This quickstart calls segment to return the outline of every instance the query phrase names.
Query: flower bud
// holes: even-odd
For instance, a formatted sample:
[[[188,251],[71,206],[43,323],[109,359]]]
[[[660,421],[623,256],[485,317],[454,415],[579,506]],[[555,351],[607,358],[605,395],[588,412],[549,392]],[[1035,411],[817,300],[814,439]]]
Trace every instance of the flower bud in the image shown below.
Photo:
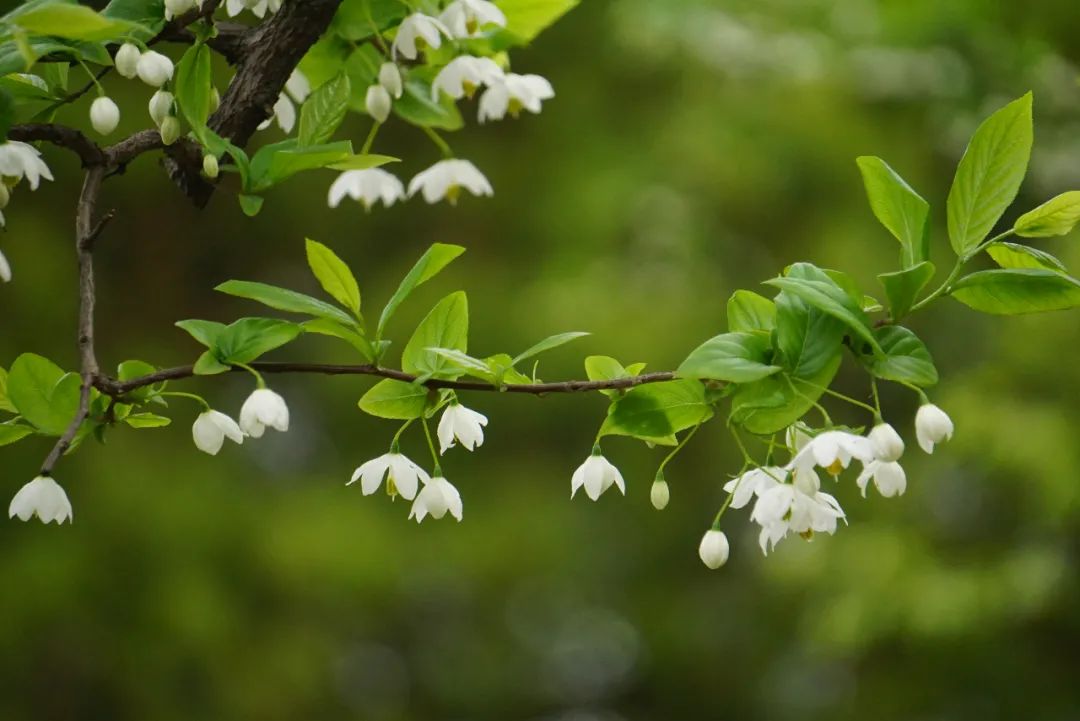
[[[120,120],[120,110],[113,100],[106,96],[102,96],[94,100],[90,109],[90,117],[91,123],[96,132],[103,135],[107,135],[115,130]]]
[[[378,76],[378,83],[395,99],[401,99],[403,92],[403,85],[400,71],[396,63],[390,62],[384,62],[380,68]]]
[[[165,19],[170,20],[183,14],[195,7],[197,0],[164,0]]]
[[[155,124],[160,127],[166,117],[172,115],[174,97],[172,93],[164,90],[158,90],[151,98],[149,105],[149,114]]]
[[[377,122],[382,123],[388,119],[392,105],[392,101],[389,93],[386,88],[381,85],[376,84],[369,87],[367,91],[365,104],[368,114],[372,116]]]
[[[876,459],[887,462],[895,462],[900,458],[904,450],[904,443],[902,439],[892,426],[886,422],[877,425],[870,431],[869,438],[874,455]]]
[[[171,145],[179,138],[181,131],[180,121],[174,116],[167,116],[160,125],[160,133],[162,141],[164,145]]]
[[[0,180],[0,210],[4,209],[8,204],[10,200],[10,192],[6,184]]]
[[[210,96],[210,112],[212,113],[216,111],[220,105],[221,97],[219,92],[217,88],[212,86]]]
[[[137,63],[136,70],[140,79],[147,84],[154,87],[160,87],[173,77],[174,69],[172,61],[166,56],[154,51],[148,51],[141,55]]]
[[[711,529],[705,533],[699,546],[699,557],[708,568],[714,570],[719,568],[727,562],[729,555],[729,545],[727,537],[722,531]]]
[[[10,282],[12,278],[12,274],[10,265],[3,253],[0,251],[0,282]]]
[[[203,159],[203,171],[206,176],[211,179],[217,178],[219,174],[219,163],[217,157],[212,154],[206,154]]]
[[[650,490],[650,500],[654,508],[658,510],[663,510],[668,505],[670,498],[670,491],[667,482],[663,478],[659,478],[654,481]]]
[[[918,409],[915,420],[917,437],[920,447],[927,453],[933,453],[935,444],[951,439],[954,431],[954,424],[948,415],[935,404],[926,403]]]
[[[131,80],[137,76],[137,65],[142,53],[134,44],[128,43],[124,43],[117,52],[114,58],[114,64],[115,68],[120,75]]]

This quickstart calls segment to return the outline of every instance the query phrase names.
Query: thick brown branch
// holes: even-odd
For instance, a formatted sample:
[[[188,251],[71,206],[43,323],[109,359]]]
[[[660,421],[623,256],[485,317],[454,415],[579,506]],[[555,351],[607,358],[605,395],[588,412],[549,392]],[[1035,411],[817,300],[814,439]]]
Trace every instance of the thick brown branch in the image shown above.
[[[26,142],[45,141],[70,150],[78,155],[84,167],[99,165],[105,162],[105,154],[99,146],[80,131],[66,126],[49,123],[29,123],[11,126],[7,135],[9,139]]]
[[[498,386],[480,381],[430,379],[421,383],[426,387],[436,389],[449,389],[471,391],[494,391],[538,395],[606,390],[623,390],[646,384],[675,380],[675,373],[666,371],[610,380],[581,380],[528,384],[509,384]],[[256,371],[268,374],[299,373],[331,375],[364,375],[416,383],[416,376],[397,370],[378,367],[370,364],[358,365],[331,365],[307,363],[273,363],[266,362],[250,364]],[[195,373],[191,365],[160,370],[152,374],[121,382],[101,376],[95,379],[95,385],[102,392],[115,397],[124,395],[140,388],[171,380],[178,380],[193,377]],[[233,371],[243,371],[234,366]]]

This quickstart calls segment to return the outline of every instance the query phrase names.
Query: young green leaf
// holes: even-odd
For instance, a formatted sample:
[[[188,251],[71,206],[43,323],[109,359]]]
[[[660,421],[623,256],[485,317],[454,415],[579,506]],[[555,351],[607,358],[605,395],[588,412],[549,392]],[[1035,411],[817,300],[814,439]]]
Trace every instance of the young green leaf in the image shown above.
[[[128,21],[106,17],[83,5],[61,3],[39,4],[35,9],[19,14],[14,23],[27,31],[39,35],[86,41],[101,41],[119,38],[137,29],[137,25]]]
[[[779,372],[782,367],[768,363],[772,350],[769,337],[762,334],[733,332],[720,335],[707,341],[692,352],[676,371],[678,376],[686,378],[719,380],[737,383],[748,383]]]
[[[127,425],[134,429],[159,428],[167,426],[171,424],[170,418],[148,413],[138,413],[126,416],[123,420]]]
[[[33,428],[19,424],[6,424],[0,424],[0,446],[5,446],[16,442],[34,433]]]
[[[348,266],[329,247],[310,239],[306,239],[306,251],[308,264],[319,283],[327,293],[352,311],[354,315],[360,316],[361,296],[356,279]]]
[[[461,373],[444,357],[429,349],[436,348],[455,350],[463,352],[467,351],[468,319],[468,305],[464,291],[457,291],[442,299],[419,324],[404,349],[402,357],[402,368],[405,372],[417,375],[448,377],[455,377]]]
[[[205,127],[211,111],[211,60],[209,48],[201,43],[197,43],[187,50],[176,67],[175,92],[178,105],[197,135]]]
[[[465,124],[453,99],[444,95],[438,100],[432,100],[432,88],[430,83],[416,77],[411,77],[404,83],[404,95],[393,103],[394,113],[403,120],[416,126],[454,131],[461,129]]]
[[[8,394],[8,373],[4,368],[0,367],[0,410],[6,411],[12,413],[18,413],[11,401]]]
[[[987,252],[998,265],[1003,268],[1040,268],[1063,273],[1067,270],[1061,261],[1049,253],[1032,247],[1006,242],[997,242],[987,247]]]
[[[915,191],[881,158],[864,155],[856,160],[859,167],[872,211],[881,224],[900,242],[902,249],[901,258],[903,267],[908,268],[929,258],[928,218],[930,205]]]
[[[419,418],[423,415],[429,395],[428,389],[421,385],[390,379],[386,379],[378,383],[366,392],[358,404],[361,410],[376,417],[397,420],[407,420]]]
[[[607,417],[601,428],[600,435],[624,435],[664,445],[675,445],[674,434],[708,420],[713,414],[711,407],[705,402],[705,390],[703,384],[696,380],[687,379],[641,386],[632,389],[617,399],[611,406]]]
[[[985,239],[1016,196],[1025,174],[1030,156],[1033,137],[1032,118],[1032,97],[1029,93],[999,110],[979,126],[960,161],[947,201],[948,231],[952,247],[958,256],[965,258]]]
[[[244,214],[250,217],[254,217],[260,212],[264,202],[263,196],[248,194],[239,194],[237,199]]]
[[[887,380],[908,383],[923,387],[935,385],[938,381],[938,373],[928,350],[923,342],[911,331],[905,327],[893,325],[883,327],[875,331],[885,355],[880,358],[869,357],[870,369],[874,376]]]
[[[347,109],[350,92],[350,80],[344,72],[339,73],[315,89],[304,103],[300,115],[298,134],[298,146],[303,147],[319,145],[327,142],[338,128],[343,120]]]
[[[511,364],[516,366],[520,362],[544,352],[558,347],[577,339],[590,335],[588,332],[567,332],[551,336],[535,344],[525,351],[513,358]]]
[[[507,19],[506,33],[511,36],[516,44],[528,44],[540,33],[555,22],[563,15],[578,5],[581,0],[500,0],[499,6],[503,11]]]
[[[334,321],[323,318],[318,318],[309,321],[305,321],[301,325],[304,331],[337,338],[345,341],[359,352],[365,361],[372,363],[375,359],[375,352],[371,344],[363,334],[355,329],[344,326]]]
[[[825,272],[809,263],[796,263],[788,268],[785,276],[768,280],[765,284],[773,286],[801,299],[808,304],[839,320],[870,346],[875,353],[880,353],[880,349],[873,335],[871,326],[867,317],[861,306],[861,293],[857,301]]]
[[[584,362],[585,372],[590,381],[604,381],[625,378],[639,374],[645,367],[645,363],[633,364],[625,368],[614,358],[607,356],[587,356]],[[600,392],[612,398],[620,395],[619,390],[603,390]]]
[[[754,292],[747,290],[736,290],[727,302],[727,317],[729,330],[735,332],[772,331],[776,324],[776,307],[774,302]]]
[[[43,433],[56,436],[62,435],[75,416],[79,407],[81,380],[76,373],[67,373],[46,358],[32,353],[25,353],[16,358],[8,375],[7,391],[11,402],[21,416]]]
[[[473,357],[461,351],[443,348],[429,348],[430,351],[446,359],[469,375],[494,383],[495,379],[495,374],[488,362]]]
[[[1002,269],[976,272],[958,280],[951,290],[952,296],[975,310],[991,314],[1009,315],[1067,309],[1080,306],[1080,281],[1054,271],[1041,269]]]
[[[878,279],[884,288],[890,312],[890,316],[894,321],[901,319],[907,315],[919,294],[932,278],[935,272],[935,266],[928,261],[923,261],[905,270],[877,275]]]
[[[767,377],[753,383],[737,386],[732,398],[732,420],[750,432],[759,435],[768,435],[782,431],[798,420],[810,410],[831,383],[841,363],[842,356],[838,349],[834,355],[812,375],[802,378],[796,378],[784,373]]]
[[[229,325],[218,338],[214,348],[215,356],[223,363],[232,365],[250,363],[262,355],[295,339],[301,332],[301,327],[297,324],[282,320],[265,318],[242,318]]]
[[[211,321],[192,319],[175,322],[175,325],[190,334],[199,343],[209,348],[213,348],[217,344],[217,340],[226,329],[224,324]]]
[[[1016,234],[1023,237],[1047,237],[1064,235],[1072,231],[1080,220],[1080,191],[1070,191],[1059,195],[1018,218],[1014,224]]]
[[[455,245],[436,243],[429,248],[414,265],[402,281],[382,312],[377,329],[376,338],[381,339],[387,323],[398,307],[414,289],[434,276],[465,251],[463,247]]]
[[[295,141],[289,140],[271,145],[264,146],[257,151],[251,161],[250,193],[258,193],[280,183],[299,172],[327,167],[354,157],[351,142],[345,141],[296,148]]]
[[[349,156],[339,161],[326,166],[327,168],[340,171],[369,169],[392,163],[400,162],[400,159],[395,157],[377,154],[358,154]]]
[[[329,319],[354,328],[357,322],[346,312],[328,303],[295,291],[257,282],[231,280],[217,286],[215,290],[229,295],[253,300],[278,310]]]
[[[223,363],[217,359],[212,350],[208,350],[200,355],[193,367],[193,372],[197,375],[213,375],[229,371],[231,370],[231,366]]]
[[[841,355],[841,342],[844,335],[844,323],[816,308],[812,307],[796,296],[783,292],[776,297],[776,342],[782,364],[792,376],[800,378],[812,378]]]

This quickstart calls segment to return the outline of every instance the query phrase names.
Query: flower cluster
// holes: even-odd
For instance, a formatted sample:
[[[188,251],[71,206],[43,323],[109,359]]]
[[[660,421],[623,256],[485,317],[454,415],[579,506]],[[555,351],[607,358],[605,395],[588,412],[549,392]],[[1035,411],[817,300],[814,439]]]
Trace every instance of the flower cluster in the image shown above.
[[[32,191],[37,189],[41,178],[53,180],[52,172],[42,159],[39,151],[31,145],[17,141],[8,141],[0,144],[0,227],[4,227],[5,221],[2,210],[10,203],[11,195],[21,180],[25,178]],[[10,282],[12,278],[12,270],[9,262],[4,254],[0,251],[0,282]]]

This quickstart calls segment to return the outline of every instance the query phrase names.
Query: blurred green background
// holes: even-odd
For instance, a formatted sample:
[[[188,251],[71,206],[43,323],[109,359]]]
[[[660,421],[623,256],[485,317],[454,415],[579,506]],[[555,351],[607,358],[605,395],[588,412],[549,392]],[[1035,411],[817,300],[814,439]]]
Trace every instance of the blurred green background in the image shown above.
[[[385,450],[395,426],[362,416],[355,402],[371,382],[361,378],[275,377],[293,412],[293,429],[208,457],[194,450],[188,431],[197,409],[176,400],[170,429],[112,432],[106,448],[90,442],[56,471],[76,509],[70,527],[0,522],[0,719],[188,720],[192,719],[662,721],[713,719],[1074,719],[1080,717],[1080,593],[1076,573],[1080,511],[1078,316],[1074,313],[992,320],[946,300],[915,322],[944,376],[933,397],[957,421],[956,439],[928,458],[914,446],[911,393],[887,388],[888,417],[908,438],[909,492],[900,499],[860,498],[850,476],[835,490],[851,522],[833,537],[790,539],[764,559],[745,511],[726,516],[733,556],[725,569],[708,572],[695,549],[740,461],[719,423],[707,426],[668,470],[673,501],[663,513],[649,506],[648,488],[661,452],[615,438],[604,449],[627,477],[628,495],[569,501],[569,476],[585,456],[605,409],[603,397],[514,397],[477,393],[465,402],[490,416],[486,444],[474,454],[452,452],[443,467],[464,496],[465,522],[406,522],[407,505],[343,486],[355,466]],[[98,355],[108,367],[132,357],[167,366],[193,361],[200,349],[171,323],[187,316],[227,321],[262,309],[211,290],[233,276],[318,292],[303,263],[304,235],[326,242],[356,268],[370,316],[431,242],[461,243],[470,251],[409,301],[392,325],[398,349],[432,302],[458,287],[470,293],[473,354],[516,351],[553,332],[588,329],[595,335],[543,358],[544,379],[582,377],[581,358],[596,352],[670,369],[703,339],[722,330],[726,297],[801,258],[852,272],[874,294],[874,274],[892,268],[898,247],[868,212],[854,157],[882,155],[934,204],[935,259],[948,263],[942,202],[963,146],[980,117],[1029,89],[1035,90],[1036,143],[1031,172],[1010,219],[1056,193],[1080,187],[1079,11],[1071,0],[1005,4],[990,0],[589,0],[514,59],[516,71],[544,73],[559,93],[540,116],[467,129],[450,140],[495,184],[496,197],[428,208],[418,201],[366,215],[357,204],[326,209],[330,173],[302,176],[272,193],[258,218],[246,219],[224,192],[204,212],[192,209],[148,156],[108,184],[103,206],[119,212],[99,244]],[[59,150],[45,149],[58,181],[12,198],[3,246],[16,280],[1,289],[0,366],[31,350],[74,367],[75,271],[70,229],[79,168]],[[398,172],[406,178],[438,158],[419,131],[395,124],[381,136],[375,150],[406,158]],[[31,478],[50,444],[31,440],[3,450],[4,495]],[[234,415],[252,384],[235,376],[183,384]],[[119,133],[145,127],[146,87],[111,79],[125,116]],[[325,339],[305,338],[274,358],[348,362],[349,355]],[[1041,246],[1080,267],[1076,237],[1050,240]],[[842,389],[865,396],[864,378],[850,372]],[[424,458],[422,439],[407,435],[405,452]],[[360,141],[367,124],[354,118],[346,131]]]

